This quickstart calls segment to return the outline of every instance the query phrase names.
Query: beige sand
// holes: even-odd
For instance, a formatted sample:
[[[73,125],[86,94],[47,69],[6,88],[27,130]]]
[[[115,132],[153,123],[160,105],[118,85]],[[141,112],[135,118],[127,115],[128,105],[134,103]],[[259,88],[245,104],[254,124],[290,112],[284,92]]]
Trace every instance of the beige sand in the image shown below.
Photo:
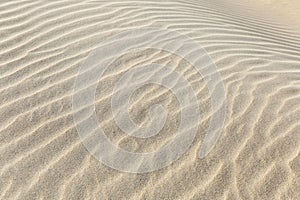
[[[171,199],[214,199],[243,199],[298,200],[300,196],[300,39],[299,1],[266,1],[262,2],[242,1],[201,0],[163,1],[88,1],[72,0],[52,1],[48,0],[34,1],[23,1],[2,1],[0,5],[0,145],[0,199],[127,199]],[[196,89],[203,116],[199,124],[199,132],[191,148],[178,160],[171,165],[158,171],[144,174],[136,174],[124,173],[107,167],[90,155],[79,139],[72,117],[72,93],[75,77],[80,64],[97,45],[109,36],[131,28],[147,27],[154,26],[178,31],[191,37],[204,47],[218,67],[226,87],[228,110],[228,115],[223,132],[217,144],[207,157],[201,159],[197,156],[211,115],[209,107],[209,97],[205,83],[201,77],[195,75],[187,63],[163,52],[149,51],[124,56],[115,63],[116,70],[110,70],[98,86],[96,111],[104,129],[112,142],[127,150],[141,152],[153,151],[168,141],[178,126],[178,105],[170,93],[156,86],[148,86],[133,96],[133,118],[140,123],[148,122],[147,112],[142,104],[161,102],[170,112],[166,127],[158,136],[143,140],[125,136],[116,126],[111,116],[110,107],[111,87],[122,71],[140,64],[155,62],[174,66],[191,81]]]

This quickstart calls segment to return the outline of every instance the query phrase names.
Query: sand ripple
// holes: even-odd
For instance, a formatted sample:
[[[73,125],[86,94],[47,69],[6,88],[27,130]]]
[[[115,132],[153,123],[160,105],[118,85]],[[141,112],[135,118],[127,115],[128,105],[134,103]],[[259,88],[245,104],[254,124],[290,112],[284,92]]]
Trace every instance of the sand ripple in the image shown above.
[[[285,199],[298,200],[300,194],[300,33],[269,15],[259,14],[254,8],[242,3],[236,4],[219,0],[205,1],[112,1],[92,0],[51,1],[47,0],[31,1],[6,1],[0,4],[0,120],[0,189],[1,199],[196,199]],[[150,26],[164,28],[177,31],[187,35],[199,43],[209,54],[221,73],[227,94],[228,115],[223,132],[217,144],[207,157],[199,159],[198,154],[212,115],[210,111],[210,97],[205,82],[186,61],[168,53],[150,50],[129,54],[118,59],[109,69],[99,83],[96,94],[96,109],[99,120],[111,141],[118,146],[131,151],[142,152],[153,151],[167,143],[178,128],[179,111],[177,99],[168,91],[163,88],[153,85],[146,86],[132,96],[132,116],[138,123],[146,124],[149,119],[143,106],[159,102],[171,111],[166,120],[166,125],[157,136],[147,139],[137,139],[124,135],[114,122],[109,104],[112,94],[112,87],[125,71],[135,66],[154,62],[172,66],[189,81],[197,92],[198,101],[202,115],[197,136],[187,153],[171,165],[158,171],[144,174],[121,173],[104,165],[90,155],[81,142],[73,122],[72,105],[73,86],[80,64],[97,45],[108,37],[125,30]]]

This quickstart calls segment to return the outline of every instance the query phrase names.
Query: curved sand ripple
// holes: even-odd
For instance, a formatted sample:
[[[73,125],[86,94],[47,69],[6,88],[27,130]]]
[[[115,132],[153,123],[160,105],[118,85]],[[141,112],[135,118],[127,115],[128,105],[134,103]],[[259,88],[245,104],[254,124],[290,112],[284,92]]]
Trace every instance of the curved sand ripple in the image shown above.
[[[0,100],[0,155],[0,189],[1,199],[102,199],[145,199],[289,199],[296,200],[300,195],[300,122],[300,34],[279,21],[272,20],[272,16],[264,16],[257,14],[255,9],[244,4],[233,4],[219,0],[207,1],[77,1],[6,1],[0,4]],[[145,174],[134,174],[122,173],[107,167],[91,156],[81,143],[73,122],[72,107],[71,101],[74,81],[80,64],[97,45],[108,37],[127,29],[154,26],[178,31],[191,37],[204,47],[218,67],[226,87],[228,110],[228,116],[224,130],[217,144],[207,157],[199,159],[198,154],[211,116],[208,91],[204,81],[184,60],[164,52],[149,50],[121,57],[109,69],[99,83],[96,97],[98,118],[111,141],[127,150],[141,152],[153,151],[168,142],[178,127],[179,112],[178,103],[172,94],[163,88],[153,85],[146,86],[134,94],[132,100],[132,117],[138,122],[145,125],[148,121],[147,107],[154,103],[162,103],[169,111],[165,126],[157,136],[147,139],[135,139],[122,133],[113,120],[109,104],[112,93],[112,87],[125,71],[137,65],[155,62],[166,65],[172,66],[190,82],[196,91],[202,115],[199,131],[193,144],[187,153],[171,165],[161,170]]]

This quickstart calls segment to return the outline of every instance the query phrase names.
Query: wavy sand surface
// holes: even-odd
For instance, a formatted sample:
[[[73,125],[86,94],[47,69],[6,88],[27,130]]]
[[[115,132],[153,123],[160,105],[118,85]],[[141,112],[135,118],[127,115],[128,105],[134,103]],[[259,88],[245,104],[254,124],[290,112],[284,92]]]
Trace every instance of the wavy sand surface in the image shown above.
[[[264,13],[260,11],[270,8],[261,4],[252,4],[247,1],[223,1],[219,0],[205,1],[190,0],[170,1],[64,1],[39,0],[41,1],[2,1],[0,5],[0,121],[0,189],[1,199],[160,199],[271,199],[298,200],[300,195],[300,32],[294,24],[300,24],[299,17],[284,15],[279,20],[274,7],[283,5],[273,3],[272,12]],[[125,30],[151,26],[177,31],[188,36],[198,42],[208,53],[218,68],[226,89],[228,111],[222,134],[217,144],[207,157],[200,159],[198,155],[211,115],[208,90],[202,77],[197,75],[190,65],[182,59],[162,51],[147,50],[122,56],[111,66],[99,83],[96,94],[96,111],[104,131],[114,144],[129,151],[144,152],[153,151],[168,142],[178,127],[179,112],[178,103],[172,93],[156,85],[148,85],[142,88],[132,96],[132,118],[143,125],[149,121],[147,106],[154,103],[160,103],[166,107],[169,113],[165,126],[157,136],[146,139],[138,139],[124,135],[114,122],[110,108],[113,85],[125,71],[138,65],[156,62],[161,64],[173,66],[176,71],[188,79],[195,89],[202,114],[198,133],[190,149],[174,163],[160,170],[143,174],[124,173],[107,167],[92,156],[82,144],[73,121],[72,105],[73,85],[80,65],[92,50],[108,37]],[[295,0],[296,7],[289,4],[285,8],[292,9],[295,14],[300,4]],[[293,20],[299,23],[285,23]]]

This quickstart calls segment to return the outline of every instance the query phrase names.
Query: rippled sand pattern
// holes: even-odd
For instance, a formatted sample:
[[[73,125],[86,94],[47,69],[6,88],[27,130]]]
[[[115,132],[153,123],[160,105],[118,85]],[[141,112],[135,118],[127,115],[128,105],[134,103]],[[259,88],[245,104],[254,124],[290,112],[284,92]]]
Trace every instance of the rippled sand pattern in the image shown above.
[[[257,14],[254,8],[241,3],[237,4],[219,0],[205,1],[200,0],[172,1],[73,1],[57,0],[19,1],[1,1],[0,8],[0,187],[1,199],[113,199],[153,200],[162,199],[192,199],[196,200],[209,199],[247,200],[252,199],[268,199],[299,200],[300,194],[300,32],[292,29],[289,25],[273,19],[271,15]],[[217,144],[207,157],[200,159],[198,155],[211,116],[209,96],[205,82],[186,61],[162,51],[150,50],[128,54],[121,57],[111,66],[99,83],[96,94],[96,112],[104,131],[114,144],[129,151],[142,152],[154,151],[169,141],[177,130],[180,111],[175,97],[167,89],[154,85],[148,85],[136,91],[132,98],[132,118],[142,125],[147,124],[149,120],[147,108],[154,103],[161,103],[169,111],[165,126],[159,134],[149,139],[137,139],[122,133],[113,120],[110,108],[110,101],[114,84],[125,71],[135,66],[154,62],[171,66],[191,83],[197,94],[202,115],[197,136],[191,147],[183,156],[168,167],[150,173],[140,174],[123,173],[103,165],[88,152],[81,142],[73,121],[72,106],[72,95],[74,82],[80,65],[92,50],[108,37],[125,30],[151,26],[177,31],[190,37],[199,43],[208,53],[217,66],[222,77],[226,90],[228,111],[223,132]]]

